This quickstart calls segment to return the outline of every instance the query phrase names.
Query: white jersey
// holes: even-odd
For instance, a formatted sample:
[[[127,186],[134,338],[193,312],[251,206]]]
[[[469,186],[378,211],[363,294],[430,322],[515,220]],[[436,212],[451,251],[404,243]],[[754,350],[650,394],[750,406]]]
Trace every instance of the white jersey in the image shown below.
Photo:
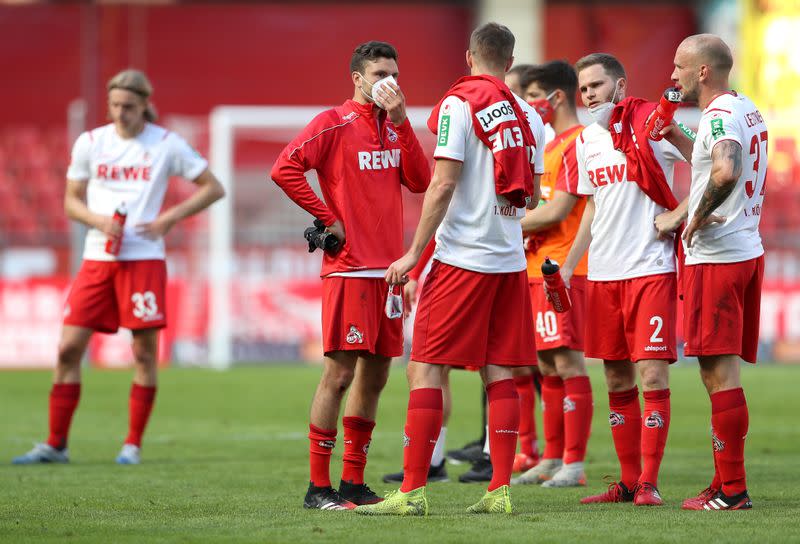
[[[673,239],[659,240],[654,225],[654,218],[665,211],[644,193],[636,182],[627,178],[627,161],[624,153],[614,148],[610,131],[594,123],[585,128],[576,141],[576,153],[579,177],[578,193],[593,196],[596,210],[591,227],[592,239],[589,250],[588,267],[588,279],[595,281],[615,281],[676,271],[674,244]],[[668,183],[672,187],[674,162],[683,159],[678,150],[665,140],[655,142],[648,140]]]
[[[88,229],[83,258],[89,260],[114,261],[165,259],[164,239],[150,240],[136,233],[136,225],[155,220],[160,212],[170,177],[177,175],[193,181],[207,168],[208,163],[179,136],[159,126],[147,123],[142,132],[134,138],[124,139],[118,135],[112,123],[81,134],[74,144],[66,179],[80,181],[88,180],[87,203],[89,211],[110,217],[123,202],[128,211],[119,255],[109,255],[105,250],[107,236],[96,229]]]
[[[496,194],[495,187],[494,157],[492,152],[476,135],[473,126],[473,117],[469,103],[451,95],[443,101],[439,114],[439,131],[434,159],[452,159],[463,163],[461,174],[445,216],[437,231],[434,258],[449,265],[481,273],[497,273],[516,272],[527,269],[520,222],[526,209],[513,207],[505,197]],[[526,113],[536,144],[533,156],[534,170],[537,174],[543,173],[544,128],[540,117],[527,103],[516,97],[522,111]],[[442,131],[443,121],[448,128]]]
[[[761,256],[764,252],[759,231],[759,226],[765,191],[765,179],[767,167],[767,127],[761,114],[751,100],[745,96],[726,93],[712,100],[702,114],[693,150],[692,163],[692,180],[689,199],[688,221],[691,221],[709,182],[712,164],[711,155],[713,147],[720,141],[731,140],[740,143],[742,156],[742,172],[732,192],[713,213],[727,218],[724,223],[711,224],[695,232],[693,238],[693,246],[686,249],[686,264],[742,262]]]

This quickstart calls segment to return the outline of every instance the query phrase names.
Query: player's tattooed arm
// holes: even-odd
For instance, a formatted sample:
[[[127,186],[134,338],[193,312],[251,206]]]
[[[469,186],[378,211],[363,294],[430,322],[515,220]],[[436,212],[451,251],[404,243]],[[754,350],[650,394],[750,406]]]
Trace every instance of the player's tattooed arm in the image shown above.
[[[711,223],[723,222],[726,218],[712,214],[732,193],[742,172],[742,149],[739,143],[731,140],[723,140],[715,145],[712,151],[712,165],[709,182],[690,223],[683,236],[690,248],[692,237],[697,230]]]
[[[730,140],[723,140],[713,147],[712,154],[712,166],[709,183],[702,197],[695,214],[703,219],[709,217],[713,211],[723,203],[732,192],[742,172],[742,149],[738,142]]]

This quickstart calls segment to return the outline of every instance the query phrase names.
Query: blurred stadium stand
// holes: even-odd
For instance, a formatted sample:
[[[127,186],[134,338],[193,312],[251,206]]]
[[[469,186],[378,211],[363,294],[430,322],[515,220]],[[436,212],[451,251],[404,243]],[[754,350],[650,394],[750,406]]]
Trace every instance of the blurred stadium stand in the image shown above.
[[[105,123],[105,81],[118,70],[131,65],[146,70],[155,85],[154,101],[166,125],[182,135],[208,157],[208,113],[219,104],[278,105],[328,105],[341,103],[352,91],[346,68],[353,46],[368,39],[384,39],[398,46],[401,83],[411,105],[433,105],[451,82],[464,73],[463,54],[470,31],[480,16],[480,2],[300,2],[193,2],[146,4],[38,3],[0,7],[1,73],[13,75],[0,92],[0,331],[35,326],[39,331],[58,326],[59,314],[34,324],[29,314],[23,319],[8,299],[24,291],[22,285],[64,289],[70,274],[71,227],[62,210],[64,182],[72,136],[68,135],[67,111],[74,98],[86,100],[85,127]],[[244,360],[316,357],[316,278],[318,257],[305,255],[299,236],[309,217],[290,203],[265,178],[274,157],[294,133],[242,132],[236,138],[235,244],[241,285],[237,286],[240,335],[237,359]],[[535,49],[543,58],[516,58],[520,63],[561,57],[572,62],[589,52],[603,50],[618,54],[628,71],[632,94],[655,98],[667,86],[675,47],[687,34],[720,28],[723,8],[738,2],[723,0],[702,3],[702,11],[689,1],[607,2],[541,0],[533,2],[541,17],[542,36]],[[761,228],[768,254],[765,304],[770,305],[765,336],[766,355],[793,359],[800,357],[800,303],[800,248],[796,234],[800,225],[800,137],[795,130],[770,131],[768,188]],[[178,298],[162,356],[190,362],[204,360],[204,344],[207,219],[203,214],[176,227],[167,238],[173,298]],[[40,352],[26,360],[24,346],[0,357],[0,367],[50,363]],[[123,343],[100,340],[94,357],[127,358]],[[166,206],[188,196],[192,185],[177,180],[170,185]],[[740,53],[733,42],[738,69],[757,67],[759,50]],[[680,197],[688,193],[689,169],[683,165],[676,169],[675,190]],[[407,234],[415,227],[420,200],[407,200]],[[750,74],[737,73],[737,80],[754,87],[741,89],[749,94],[759,89]],[[780,108],[767,112],[769,123],[786,116]],[[755,0],[741,2],[752,18]],[[733,9],[733,24],[738,25],[745,16]],[[8,331],[0,334],[0,344],[14,340]],[[795,2],[794,20],[800,21]]]

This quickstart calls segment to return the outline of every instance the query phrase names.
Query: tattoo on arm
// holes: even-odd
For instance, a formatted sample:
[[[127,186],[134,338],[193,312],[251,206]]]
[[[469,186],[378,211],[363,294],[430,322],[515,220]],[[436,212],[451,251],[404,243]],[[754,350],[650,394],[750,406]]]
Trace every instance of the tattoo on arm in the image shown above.
[[[715,145],[712,151],[712,165],[709,183],[698,205],[695,215],[702,219],[706,219],[717,207],[723,203],[732,192],[742,172],[742,148],[738,143],[730,140],[725,140]]]

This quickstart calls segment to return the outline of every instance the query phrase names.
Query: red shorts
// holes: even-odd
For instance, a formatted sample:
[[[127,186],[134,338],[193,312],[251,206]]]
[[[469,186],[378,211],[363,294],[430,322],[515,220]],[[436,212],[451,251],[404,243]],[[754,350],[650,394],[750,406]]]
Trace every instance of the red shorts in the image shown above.
[[[587,294],[587,315],[593,317],[587,321],[585,355],[606,360],[628,360],[635,361],[649,359],[675,361],[677,357],[676,350],[676,331],[677,285],[675,272],[615,281],[588,281]]]
[[[470,271],[434,260],[420,295],[415,322],[411,357],[413,361],[462,367],[471,366],[480,368],[488,364],[503,366],[524,366],[537,364],[535,340],[531,333],[533,325],[527,276],[525,271],[509,273],[487,274]]]
[[[403,319],[389,319],[384,312],[388,286],[383,278],[359,278],[334,276],[323,278],[322,321],[323,348],[325,354],[335,351],[364,350],[379,356],[394,357],[403,355]]]
[[[691,356],[718,355],[729,355],[734,354],[751,363],[756,363],[758,346],[761,291],[764,269],[764,256],[738,263],[689,265],[685,267],[684,284],[684,318],[685,354]]]
[[[544,292],[542,278],[533,278],[529,280],[535,330],[537,334],[536,343],[539,351],[560,348],[566,348],[583,352],[584,346],[584,333],[586,317],[585,298],[586,276],[573,276],[570,281],[570,299],[573,307],[568,311],[563,313],[555,312],[552,305],[547,299]]]
[[[83,327],[106,333],[115,333],[120,327],[136,330],[154,328],[162,328],[166,326],[166,303],[165,296],[167,277],[165,261],[160,259],[133,261],[100,261],[84,260],[69,293],[64,313],[64,324]]]

